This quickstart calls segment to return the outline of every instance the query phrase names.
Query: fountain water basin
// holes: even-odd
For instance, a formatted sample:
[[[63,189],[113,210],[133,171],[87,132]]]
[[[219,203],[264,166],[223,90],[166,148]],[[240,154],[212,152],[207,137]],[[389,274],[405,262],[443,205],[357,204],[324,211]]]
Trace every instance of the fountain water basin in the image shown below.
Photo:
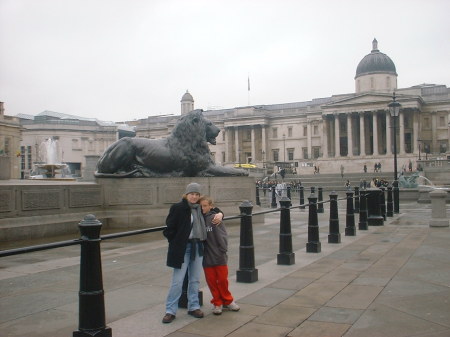
[[[41,162],[35,163],[29,179],[50,180],[67,180],[72,181],[76,179],[71,176],[70,168],[66,163],[61,163],[58,159],[58,152],[57,141],[52,138],[49,138],[40,144],[39,153]]]

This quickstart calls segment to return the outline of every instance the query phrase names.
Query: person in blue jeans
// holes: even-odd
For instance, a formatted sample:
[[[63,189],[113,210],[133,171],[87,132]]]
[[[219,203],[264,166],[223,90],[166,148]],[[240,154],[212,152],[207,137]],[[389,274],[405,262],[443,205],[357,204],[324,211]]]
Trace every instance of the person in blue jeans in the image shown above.
[[[163,233],[169,243],[167,257],[167,266],[173,268],[172,280],[166,301],[166,311],[162,321],[164,323],[171,323],[176,317],[179,299],[182,293],[182,285],[187,271],[188,274],[188,314],[196,318],[202,318],[204,315],[200,308],[198,294],[200,282],[200,278],[203,270],[202,264],[203,260],[203,243],[206,239],[206,228],[204,219],[198,202],[200,198],[200,185],[196,183],[191,183],[186,187],[186,191],[181,201],[171,206],[166,221],[166,227]],[[223,215],[219,209],[216,209],[217,213],[214,221],[218,223],[222,221]]]

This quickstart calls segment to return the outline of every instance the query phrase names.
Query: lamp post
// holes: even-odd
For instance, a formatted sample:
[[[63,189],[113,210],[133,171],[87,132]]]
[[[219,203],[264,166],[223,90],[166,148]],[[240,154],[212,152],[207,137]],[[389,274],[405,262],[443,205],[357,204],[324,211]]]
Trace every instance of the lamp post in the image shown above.
[[[396,130],[397,126],[396,122],[400,112],[401,104],[396,101],[395,92],[393,92],[393,98],[392,102],[388,104],[389,109],[390,113],[393,118],[393,127],[394,131],[393,135],[394,135],[393,139],[394,145],[394,180],[393,184],[394,186],[393,190],[394,194],[394,213],[399,213],[399,190],[398,185],[397,162],[397,151]]]

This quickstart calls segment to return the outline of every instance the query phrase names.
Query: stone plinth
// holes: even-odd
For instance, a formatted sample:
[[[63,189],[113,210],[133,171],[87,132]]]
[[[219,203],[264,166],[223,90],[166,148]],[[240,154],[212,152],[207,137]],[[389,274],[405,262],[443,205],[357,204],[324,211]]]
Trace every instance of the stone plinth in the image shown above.
[[[432,218],[430,221],[430,227],[449,227],[449,220],[446,214],[446,204],[447,192],[443,190],[435,190],[431,192],[430,191],[429,196],[431,200],[432,212]]]
[[[86,214],[94,214],[103,224],[103,228],[142,228],[163,226],[171,204],[180,201],[187,185],[191,182],[198,182],[202,187],[202,194],[209,195],[226,216],[234,216],[240,214],[239,207],[243,200],[249,200],[255,205],[256,194],[254,177],[205,177],[203,178],[99,178],[94,182],[69,182],[50,180],[41,181],[25,180],[8,180],[0,182],[0,241],[7,241],[37,238],[71,233],[78,235],[78,224]],[[239,219],[227,220],[227,224],[239,224]],[[253,217],[253,222],[260,222],[263,215]],[[253,212],[260,210],[259,206],[254,206]]]

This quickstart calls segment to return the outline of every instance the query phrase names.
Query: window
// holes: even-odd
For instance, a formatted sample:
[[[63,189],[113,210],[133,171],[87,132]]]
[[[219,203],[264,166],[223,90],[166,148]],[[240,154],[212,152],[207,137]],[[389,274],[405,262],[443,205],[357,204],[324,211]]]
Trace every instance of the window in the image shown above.
[[[72,150],[81,150],[81,148],[79,139],[72,139]]]
[[[370,78],[370,83],[371,89],[374,89],[375,87],[375,82],[373,77]]]
[[[389,89],[391,88],[391,80],[389,76],[387,77],[386,78],[386,88]]]
[[[32,146],[27,146],[27,162],[28,166],[27,168],[31,170],[32,168]]]
[[[279,160],[279,149],[274,149],[273,152],[273,161],[278,162]]]
[[[439,125],[440,127],[444,127],[446,126],[445,123],[445,116],[440,116],[439,119]]]
[[[10,153],[10,138],[5,138],[4,141],[4,151],[5,155],[9,155]]]
[[[226,162],[225,161],[226,156],[225,158],[225,152],[222,152],[222,163]]]
[[[293,161],[294,159],[294,148],[289,148],[287,149],[288,161]]]
[[[277,128],[272,128],[272,134],[273,138],[278,138],[277,132]]]
[[[424,118],[424,122],[423,124],[425,129],[429,129],[430,127],[430,121],[428,117],[426,117]]]
[[[320,147],[319,147],[315,146],[317,147],[312,147],[312,155],[314,159],[319,158],[320,154]]]
[[[288,137],[292,137],[292,130],[293,128],[292,127],[288,127]]]
[[[447,140],[443,141],[440,141],[439,144],[439,152],[442,153],[446,153],[447,151]]]
[[[245,133],[245,140],[250,141],[251,139],[251,130],[249,129],[250,130],[246,130]]]
[[[303,154],[303,158],[306,159],[308,159],[308,151],[307,147],[303,147],[302,150]]]
[[[319,131],[318,133],[318,125],[314,125],[313,131],[314,129],[313,133],[314,131],[314,135],[318,135]]]
[[[304,126],[303,129],[303,136],[306,137],[307,135],[307,126]]]
[[[221,132],[222,134],[222,141],[225,141],[225,130]]]

